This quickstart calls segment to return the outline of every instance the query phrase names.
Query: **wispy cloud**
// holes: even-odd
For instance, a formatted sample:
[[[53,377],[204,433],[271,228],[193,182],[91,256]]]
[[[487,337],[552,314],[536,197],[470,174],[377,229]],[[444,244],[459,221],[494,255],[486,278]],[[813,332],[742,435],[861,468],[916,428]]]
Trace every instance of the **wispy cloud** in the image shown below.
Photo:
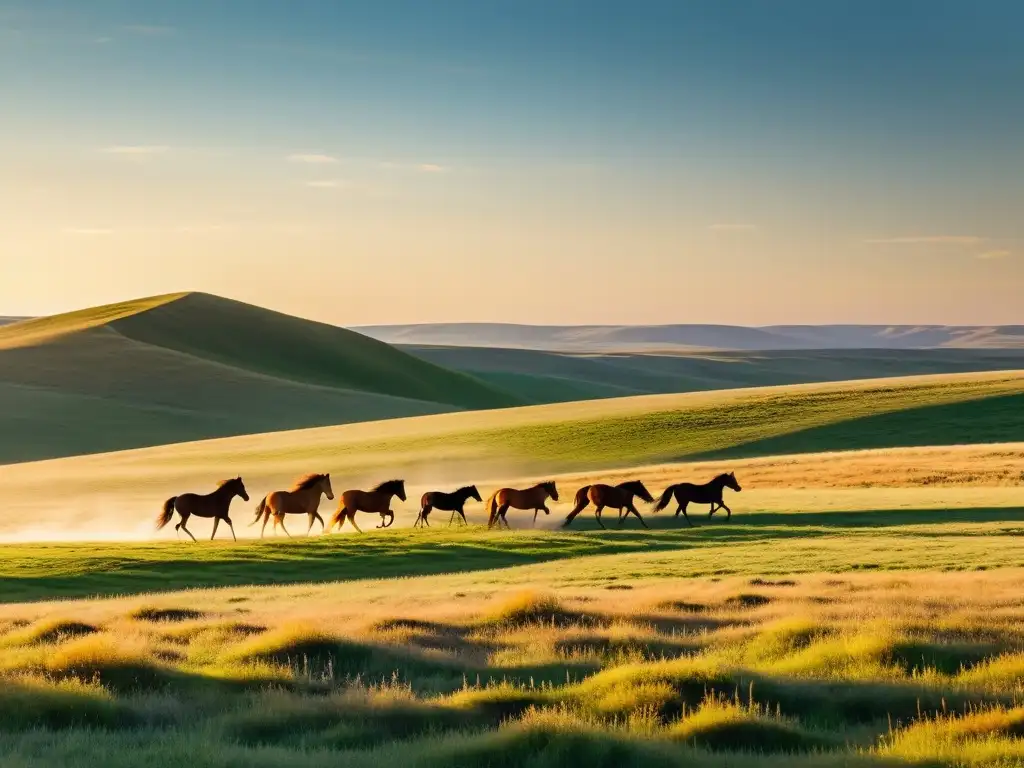
[[[68,228],[64,230],[66,234],[85,236],[102,236],[114,234],[114,230],[109,228]]]
[[[312,180],[305,182],[305,186],[312,188],[325,189],[336,189],[348,186],[348,182],[342,180],[328,179],[322,180]]]
[[[159,25],[131,24],[129,25],[123,25],[119,28],[125,32],[136,35],[148,37],[164,37],[176,34],[176,28],[169,26]]]
[[[310,164],[333,164],[338,162],[337,158],[333,156],[325,154],[309,153],[296,153],[288,155],[286,159],[291,162]]]
[[[735,223],[718,223],[710,225],[709,229],[713,231],[724,232],[747,232],[757,230],[756,226],[751,224]]]
[[[418,171],[426,173],[439,173],[444,172],[448,169],[443,166],[431,163],[423,163],[418,166]]]
[[[1005,249],[997,249],[986,251],[976,254],[976,257],[980,259],[1001,259],[1012,255],[1012,251]]]
[[[434,163],[406,163],[391,161],[383,161],[378,164],[380,168],[387,170],[393,170],[414,171],[422,173],[444,173],[450,171],[449,167]]]
[[[869,239],[864,242],[871,244],[894,244],[898,245],[937,244],[956,244],[969,245],[984,242],[986,238],[975,236],[953,235],[921,235],[917,236],[909,236]]]
[[[100,150],[106,154],[120,155],[137,157],[164,154],[170,151],[170,147],[163,145],[115,145]]]

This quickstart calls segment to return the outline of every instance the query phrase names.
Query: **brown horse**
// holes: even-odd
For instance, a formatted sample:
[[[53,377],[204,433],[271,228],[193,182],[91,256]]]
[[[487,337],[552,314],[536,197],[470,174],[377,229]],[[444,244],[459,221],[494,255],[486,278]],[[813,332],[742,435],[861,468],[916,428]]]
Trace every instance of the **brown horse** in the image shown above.
[[[233,538],[237,541],[229,515],[230,503],[236,495],[246,501],[250,501],[241,477],[233,479],[222,481],[216,490],[211,493],[203,495],[191,493],[187,493],[170,498],[164,503],[162,513],[157,517],[156,528],[161,529],[169,523],[176,510],[181,519],[175,526],[176,531],[184,531],[196,542],[195,538],[185,525],[191,516],[206,518],[214,518],[213,530],[210,540],[214,538],[220,521],[224,520],[230,527]]]
[[[604,529],[601,515],[604,508],[608,507],[620,510],[619,522],[621,526],[626,516],[631,513],[637,517],[645,528],[648,527],[633,504],[633,498],[637,496],[649,503],[655,501],[641,481],[628,481],[615,486],[600,484],[585,486],[579,489],[575,497],[575,506],[565,520],[564,526],[569,526],[574,518],[592,502],[596,506],[595,517],[600,527]]]
[[[317,510],[323,494],[330,500],[334,499],[329,474],[313,474],[306,476],[297,481],[290,490],[273,492],[264,497],[256,508],[256,516],[250,526],[254,525],[262,518],[261,539],[264,535],[266,526],[272,515],[274,520],[273,530],[275,534],[279,524],[286,535],[291,536],[284,524],[285,514],[308,514],[309,524],[307,531],[308,536],[315,521],[319,520],[323,529],[326,525]]]
[[[546,481],[524,490],[506,488],[498,489],[488,500],[486,506],[489,513],[488,529],[496,525],[508,527],[506,516],[507,511],[510,507],[522,510],[535,510],[533,522],[535,526],[538,513],[542,510],[547,514],[551,513],[545,503],[548,497],[555,501],[559,499],[555,481]]]
[[[692,523],[686,513],[688,503],[707,503],[711,505],[709,517],[713,515],[717,508],[727,509],[727,520],[731,518],[731,509],[723,502],[723,488],[729,488],[737,492],[742,490],[734,474],[730,472],[718,476],[708,483],[701,485],[697,485],[689,483],[681,483],[667,487],[653,510],[657,512],[666,508],[674,496],[678,506],[675,516],[678,517],[681,512],[688,523],[692,528]]]
[[[355,515],[357,511],[378,513],[381,517],[381,524],[376,528],[383,528],[390,527],[394,520],[394,513],[390,508],[392,497],[397,496],[402,502],[406,501],[406,494],[403,480],[391,480],[381,484],[369,492],[358,490],[346,490],[341,497],[341,501],[326,530],[331,531],[336,523],[341,528],[348,519],[357,531],[361,531],[355,521]],[[389,518],[385,524],[385,517]]]
[[[429,527],[428,516],[433,509],[452,512],[449,523],[450,527],[457,513],[461,517],[463,524],[467,524],[464,508],[465,502],[471,498],[482,502],[477,486],[473,485],[460,488],[452,493],[448,493],[440,491],[431,491],[424,494],[421,499],[421,510],[414,525],[416,528],[421,522]]]

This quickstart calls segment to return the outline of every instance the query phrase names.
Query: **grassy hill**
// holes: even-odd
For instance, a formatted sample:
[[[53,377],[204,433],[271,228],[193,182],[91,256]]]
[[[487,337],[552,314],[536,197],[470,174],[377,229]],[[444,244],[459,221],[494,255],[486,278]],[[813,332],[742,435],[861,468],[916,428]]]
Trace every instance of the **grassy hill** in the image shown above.
[[[515,404],[520,400],[464,373],[451,371],[356,333],[204,294],[174,294],[19,322],[0,328],[0,461],[19,461],[239,434]]]
[[[753,352],[735,351],[652,354],[563,352],[525,349],[411,345],[398,347],[444,367],[460,370],[514,393],[528,402],[541,403],[648,394],[676,393],[708,390],[928,374],[1024,369],[1024,350],[978,349],[932,349],[910,350],[864,349],[799,350]]]
[[[805,349],[886,349],[985,348],[1024,349],[1024,326],[970,326],[798,325],[755,327],[696,324],[629,326],[539,326],[493,323],[443,323],[436,324],[364,326],[357,331],[396,344],[498,347],[574,351],[633,351],[704,349],[765,350]]]

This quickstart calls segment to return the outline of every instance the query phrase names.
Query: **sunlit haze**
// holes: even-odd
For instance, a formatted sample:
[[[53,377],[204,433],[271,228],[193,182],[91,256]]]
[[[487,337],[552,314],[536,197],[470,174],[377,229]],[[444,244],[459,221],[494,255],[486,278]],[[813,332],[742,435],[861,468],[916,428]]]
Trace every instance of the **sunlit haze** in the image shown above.
[[[771,2],[357,2],[0,0],[0,315],[38,315],[153,294],[196,289],[342,325],[451,321],[543,323],[1020,323],[1024,264],[1024,6],[1016,2]]]

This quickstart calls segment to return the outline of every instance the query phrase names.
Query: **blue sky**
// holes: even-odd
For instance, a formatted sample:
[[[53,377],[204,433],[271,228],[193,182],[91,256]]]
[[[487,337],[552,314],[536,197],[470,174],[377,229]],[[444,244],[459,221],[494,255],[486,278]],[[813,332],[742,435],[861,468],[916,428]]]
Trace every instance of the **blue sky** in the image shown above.
[[[0,91],[7,102],[0,125],[0,259],[15,278],[0,287],[0,314],[41,313],[130,296],[186,289],[205,290],[337,323],[493,320],[524,322],[853,322],[1018,323],[1024,246],[1024,6],[1013,2],[568,2],[373,2],[194,0],[174,2],[0,2]]]

